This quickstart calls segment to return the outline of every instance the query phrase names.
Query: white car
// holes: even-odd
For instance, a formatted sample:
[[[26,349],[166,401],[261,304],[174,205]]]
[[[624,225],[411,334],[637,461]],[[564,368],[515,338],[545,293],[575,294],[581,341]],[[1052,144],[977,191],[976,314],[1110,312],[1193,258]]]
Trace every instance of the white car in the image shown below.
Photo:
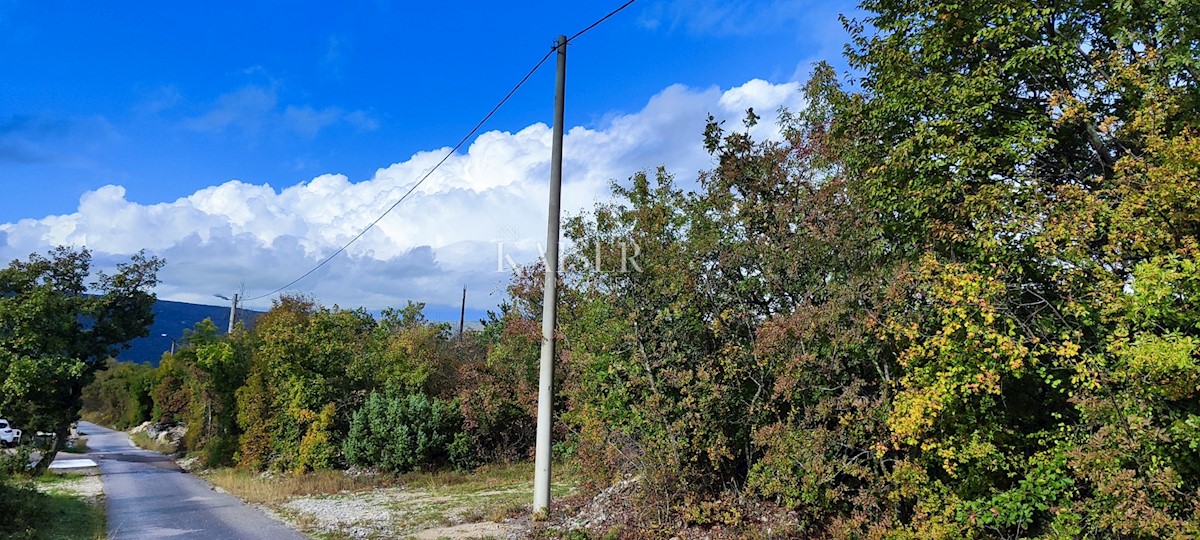
[[[22,432],[18,429],[12,427],[6,419],[0,418],[0,444],[6,447],[10,447],[16,445],[20,440]]]

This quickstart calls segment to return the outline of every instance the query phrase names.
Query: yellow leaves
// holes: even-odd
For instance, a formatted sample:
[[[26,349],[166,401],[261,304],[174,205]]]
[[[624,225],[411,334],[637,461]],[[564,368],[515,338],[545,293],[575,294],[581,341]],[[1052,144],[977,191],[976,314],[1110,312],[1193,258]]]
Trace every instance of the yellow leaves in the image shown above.
[[[1086,103],[1077,98],[1068,90],[1055,90],[1050,93],[1047,104],[1051,118],[1054,120],[1056,126],[1063,126],[1082,119],[1089,115]]]
[[[920,328],[916,322],[904,323],[893,320],[889,320],[887,325],[888,333],[892,334],[898,337],[909,340],[916,340],[919,335]]]
[[[291,412],[298,423],[305,424],[309,424],[317,420],[318,416],[315,412],[309,409],[296,409]]]
[[[1056,347],[1054,351],[1057,356],[1067,359],[1073,358],[1079,355],[1080,349],[1079,345],[1065,339],[1058,347]]]
[[[308,427],[300,443],[295,472],[298,475],[311,470],[325,469],[331,466],[333,456],[336,451],[331,436],[331,429],[335,413],[335,407],[333,403],[328,403],[322,409],[319,414],[309,410],[302,411],[311,423]]]
[[[943,385],[935,382],[931,387],[907,389],[898,393],[894,401],[892,413],[889,417],[887,423],[896,438],[910,445],[918,445],[922,434],[931,427],[950,396],[951,392]]]
[[[978,271],[959,263],[945,263],[926,256],[920,266],[926,312],[922,323],[890,323],[891,336],[901,341],[899,360],[906,372],[898,381],[899,389],[887,422],[895,441],[929,451],[956,446],[942,446],[945,441],[940,431],[965,422],[976,422],[977,415],[996,404],[995,396],[1000,395],[1006,382],[1022,378],[1030,367],[1038,364],[1038,355],[1049,355],[1051,349],[1034,336],[1026,336],[1022,328],[1006,310],[1004,298],[1009,294],[1002,279],[1004,271],[994,266]],[[956,457],[943,455],[943,466],[953,475]],[[1068,345],[1060,350],[1078,354],[1078,345]]]
[[[975,375],[975,383],[970,383],[963,386],[974,392],[980,392],[992,394],[1000,394],[1000,374],[995,370],[984,367],[980,372]]]
[[[1070,383],[1080,390],[1094,391],[1100,389],[1109,378],[1105,355],[1099,354],[1084,354],[1073,357],[1068,365],[1075,371],[1070,378]]]

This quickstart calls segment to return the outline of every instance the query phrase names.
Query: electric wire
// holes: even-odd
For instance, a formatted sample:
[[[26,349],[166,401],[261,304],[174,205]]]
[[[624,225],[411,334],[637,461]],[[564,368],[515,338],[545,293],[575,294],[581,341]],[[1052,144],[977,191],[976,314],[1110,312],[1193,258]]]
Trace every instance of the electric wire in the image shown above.
[[[481,120],[429,170],[398,199],[379,216],[332,254],[327,257],[314,267],[292,281],[268,293],[245,300],[253,301],[274,295],[289,288],[318,270],[327,264],[338,255],[342,253],[354,243],[372,229],[406,199],[469,140],[515,93],[545,62],[554,52],[553,48],[507,93],[485,117]]]
[[[380,215],[357,234],[331,254],[305,273],[288,283],[268,293],[242,300],[248,302],[269,297],[288,289],[323,267],[347,249],[373,228],[405,200],[485,125],[495,114],[546,62],[559,48],[555,44],[479,122],[430,169],[399,198]],[[567,39],[564,45],[586,33],[635,2],[637,0],[630,0]]]
[[[634,3],[637,0],[628,0],[626,3],[610,12],[587,27],[570,37],[567,41],[568,44],[575,39],[581,36]]]

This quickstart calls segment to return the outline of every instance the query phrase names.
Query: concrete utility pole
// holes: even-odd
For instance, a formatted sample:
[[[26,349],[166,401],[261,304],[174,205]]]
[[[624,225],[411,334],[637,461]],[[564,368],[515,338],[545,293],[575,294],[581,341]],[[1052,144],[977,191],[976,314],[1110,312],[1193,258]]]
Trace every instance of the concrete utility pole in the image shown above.
[[[232,334],[235,322],[237,306],[239,295],[235,293],[232,299],[221,294],[213,294],[213,296],[224,300],[231,300],[231,308],[227,332],[227,334]]]
[[[552,430],[553,375],[555,352],[554,334],[555,330],[557,301],[556,294],[559,249],[560,207],[562,172],[562,152],[564,121],[566,56],[566,36],[559,36],[556,44],[557,58],[555,108],[554,115],[548,224],[545,260],[545,273],[537,421],[533,513],[535,517],[547,516],[550,502]]]
[[[167,337],[171,341],[171,345],[170,352],[173,355],[176,351],[176,340],[175,340],[167,334],[164,333],[160,335],[163,337]]]
[[[234,327],[236,317],[236,313],[238,300],[238,294],[235,293],[232,298],[231,305],[231,309],[228,327],[227,334],[232,334]]]

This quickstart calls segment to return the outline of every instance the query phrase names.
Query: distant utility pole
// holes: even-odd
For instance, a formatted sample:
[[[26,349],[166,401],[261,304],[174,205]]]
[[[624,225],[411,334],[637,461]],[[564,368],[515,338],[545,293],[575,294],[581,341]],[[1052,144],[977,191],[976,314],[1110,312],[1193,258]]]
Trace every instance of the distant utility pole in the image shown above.
[[[460,317],[460,324],[458,330],[458,338],[460,342],[463,338],[464,327],[465,321],[465,307],[467,290],[464,285],[463,291],[461,308]]]
[[[236,316],[237,307],[239,295],[236,292],[231,299],[221,294],[212,294],[216,297],[225,300],[231,300],[231,308],[227,332],[227,334],[232,334],[234,327]]]
[[[160,335],[163,337],[167,337],[171,341],[171,345],[170,352],[172,355],[176,352],[176,348],[177,342],[171,337],[167,334],[164,333]]]
[[[239,296],[236,292],[232,298],[231,305],[231,309],[227,334],[232,334],[236,318],[238,300]]]
[[[532,510],[535,517],[548,515],[550,500],[551,470],[553,379],[555,348],[554,334],[556,325],[556,290],[558,270],[563,131],[564,125],[566,57],[567,41],[566,36],[558,36],[556,45],[557,55],[556,88],[552,146],[551,174],[546,252],[542,324],[535,460],[534,499]]]

